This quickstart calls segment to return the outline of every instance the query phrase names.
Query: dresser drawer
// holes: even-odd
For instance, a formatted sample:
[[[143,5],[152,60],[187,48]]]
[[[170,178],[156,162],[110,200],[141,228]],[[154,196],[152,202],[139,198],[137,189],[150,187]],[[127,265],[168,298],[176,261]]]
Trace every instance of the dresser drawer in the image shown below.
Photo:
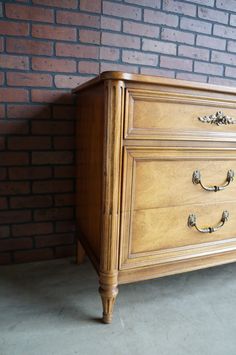
[[[123,194],[121,213],[121,249],[120,268],[134,267],[167,260],[171,257],[181,258],[213,252],[228,246],[229,240],[236,244],[236,181],[231,180],[223,191],[207,191],[199,184],[194,184],[192,180],[193,173],[197,168],[201,173],[203,186],[207,189],[215,185],[223,186],[228,184],[225,180],[228,170],[236,170],[236,150],[190,149],[175,149],[137,148],[125,148],[124,157]],[[212,233],[203,233],[198,231],[195,226],[188,226],[188,219],[190,215],[194,214],[196,218],[196,226],[204,231],[204,227],[214,227],[222,224],[221,219],[224,211],[228,211],[229,218],[219,230]]]
[[[152,140],[156,139],[165,140],[177,139],[184,140],[236,141],[236,105],[235,100],[228,95],[216,96],[201,92],[175,91],[163,91],[159,90],[143,89],[132,87],[127,87],[126,92],[125,119],[124,134],[124,139],[145,139]]]

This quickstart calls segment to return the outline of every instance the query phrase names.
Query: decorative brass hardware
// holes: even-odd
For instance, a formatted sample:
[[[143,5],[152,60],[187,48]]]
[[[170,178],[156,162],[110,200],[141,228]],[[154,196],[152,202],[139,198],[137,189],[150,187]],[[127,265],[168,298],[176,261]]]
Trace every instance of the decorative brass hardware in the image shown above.
[[[219,111],[214,114],[207,116],[207,115],[202,117],[198,117],[199,121],[204,122],[202,123],[207,123],[214,124],[218,126],[223,125],[236,124],[236,119],[233,118],[224,114],[222,111]]]
[[[228,169],[226,181],[224,185],[220,186],[210,186],[208,187],[203,185],[201,181],[201,174],[199,170],[196,170],[193,172],[192,179],[193,184],[200,184],[204,190],[209,191],[215,191],[215,192],[223,190],[234,180],[234,171],[230,169],[229,171]]]
[[[226,209],[225,211],[223,211],[221,219],[219,223],[220,224],[215,227],[213,227],[201,228],[197,227],[196,222],[196,215],[194,214],[190,214],[188,218],[188,226],[191,227],[195,227],[197,231],[198,231],[201,233],[211,233],[215,232],[221,228],[229,218],[229,213]]]

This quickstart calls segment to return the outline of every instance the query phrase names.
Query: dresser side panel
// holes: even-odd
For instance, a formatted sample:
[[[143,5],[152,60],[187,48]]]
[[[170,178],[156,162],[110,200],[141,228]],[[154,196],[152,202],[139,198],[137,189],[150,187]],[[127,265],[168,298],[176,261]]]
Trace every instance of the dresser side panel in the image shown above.
[[[104,87],[102,82],[100,84],[82,91],[78,93],[77,104],[76,137],[76,188],[77,192],[76,197],[76,213],[77,225],[79,237],[90,258],[94,259],[94,263],[98,268],[100,253],[101,231],[102,189],[102,177],[103,155],[104,131]]]

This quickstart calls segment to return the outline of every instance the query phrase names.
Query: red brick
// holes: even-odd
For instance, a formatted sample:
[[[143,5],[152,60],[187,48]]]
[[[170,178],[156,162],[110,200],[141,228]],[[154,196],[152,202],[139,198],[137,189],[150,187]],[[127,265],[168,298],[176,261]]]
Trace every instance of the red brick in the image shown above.
[[[4,77],[4,73],[2,72],[0,72],[0,85],[2,86],[3,85],[5,80]]]
[[[69,245],[61,246],[56,247],[56,252],[55,250],[56,256],[56,257],[61,258],[65,257],[74,256],[76,255],[76,247],[73,243],[73,245]]]
[[[50,181],[37,181],[33,183],[33,187],[32,189],[33,193],[56,193],[69,192],[73,191],[73,181],[71,180],[52,180]]]
[[[136,64],[146,65],[153,66],[157,66],[158,62],[158,55],[154,54],[138,52],[139,51],[133,51],[123,50],[122,57],[122,61],[127,63]]]
[[[227,53],[216,51],[212,51],[211,61],[213,62],[217,62],[222,64],[226,64],[235,65],[236,61],[236,54],[234,54]]]
[[[161,56],[160,61],[160,66],[164,68],[173,69],[178,69],[188,71],[192,71],[192,60],[173,57]]]
[[[34,261],[38,261],[52,259],[53,257],[53,250],[48,248],[44,248],[44,249],[33,250],[23,251],[16,251],[14,254],[14,259],[16,263],[29,262]]]
[[[226,67],[225,72],[225,76],[236,78],[236,68],[234,67]]]
[[[26,137],[9,137],[8,140],[8,149],[11,150],[45,150],[50,149],[51,145],[51,139],[48,137],[44,137],[38,136],[40,137],[34,136],[30,136]]]
[[[56,232],[61,232],[59,233],[68,232],[74,232],[76,231],[75,222],[73,221],[58,221],[55,223],[56,227]]]
[[[33,163],[38,165],[53,164],[72,164],[73,160],[73,154],[72,152],[64,151],[57,152],[50,151],[52,152],[33,152],[32,155],[32,159]],[[45,183],[49,185],[48,188],[50,188],[50,184],[49,183]],[[43,181],[42,184],[44,184]],[[55,187],[56,189],[56,184]]]
[[[34,220],[37,221],[44,221],[69,220],[74,218],[74,209],[71,207],[66,207],[62,208],[58,207],[59,208],[52,208],[35,210],[34,213]]]
[[[20,249],[28,249],[32,248],[32,240],[29,238],[21,238],[19,239],[7,239],[1,240],[0,247],[0,251],[4,251]]]
[[[0,137],[0,150],[4,150],[5,148],[5,137]]]
[[[103,13],[105,14],[123,18],[128,18],[136,20],[141,20],[141,9],[133,6],[116,3],[113,2],[103,1]]]
[[[52,86],[52,76],[48,74],[42,74],[26,73],[8,72],[7,75],[7,81],[8,85],[15,86],[31,86],[48,87]]]
[[[121,29],[121,20],[105,16],[101,16],[101,27],[102,29],[106,29],[116,31],[120,31]]]
[[[194,40],[195,36],[194,34],[182,31],[179,31],[175,29],[163,28],[162,27],[161,34],[161,39],[163,40],[177,42],[190,44],[194,44]]]
[[[0,52],[3,52],[4,48],[4,42],[3,38],[0,38]]]
[[[159,53],[170,54],[176,55],[176,44],[167,42],[158,41],[144,38],[142,41],[142,50],[146,51],[150,51]]]
[[[10,235],[10,228],[7,224],[7,226],[2,225],[1,227],[0,225],[0,238],[8,238]]]
[[[0,34],[5,35],[25,36],[29,35],[29,24],[20,22],[21,23],[9,21],[0,21]]]
[[[212,25],[211,23],[194,19],[182,17],[180,23],[180,28],[182,29],[189,30],[195,32],[205,33],[209,34],[211,33]]]
[[[235,87],[236,85],[236,80],[229,79],[227,78],[213,77],[209,77],[209,83],[215,84],[218,85],[230,86]]]
[[[75,117],[76,111],[74,106],[60,106],[58,105],[53,107],[53,118],[56,119],[66,119],[71,120],[75,119]]]
[[[77,37],[77,33],[75,28],[70,28],[63,26],[42,25],[33,24],[32,27],[32,36],[38,38],[53,39],[57,40],[72,41],[76,41]]]
[[[214,26],[213,33],[214,35],[226,38],[231,38],[235,40],[236,36],[236,28],[234,28],[227,26],[215,24]]]
[[[177,79],[181,79],[193,81],[203,82],[207,82],[207,76],[205,75],[195,74],[191,73],[179,72],[181,73],[177,73],[176,76]]]
[[[55,121],[36,121],[32,122],[32,132],[33,134],[44,135],[73,135],[74,133],[74,122],[68,120],[67,122]],[[57,154],[58,156],[58,152],[54,152]],[[46,154],[48,153],[43,153]]]
[[[79,38],[80,42],[95,44],[100,44],[100,32],[95,30],[80,29],[79,32]]]
[[[39,58],[32,58],[32,69],[35,70],[43,71],[58,72],[76,72],[76,62],[73,60],[62,59],[46,58],[41,58],[37,57]]]
[[[0,118],[5,118],[5,105],[1,104],[0,105]]]
[[[34,5],[35,4],[47,6],[52,6],[63,8],[73,9],[77,9],[78,5],[78,0],[43,0],[33,0]]]
[[[236,15],[231,14],[230,17],[230,25],[232,26],[236,26]],[[219,20],[218,22],[220,22]],[[227,23],[226,21],[225,23]]]
[[[74,88],[79,85],[91,78],[91,77],[80,76],[66,75],[56,75],[54,80],[55,82],[55,86],[58,88]]]
[[[7,172],[6,168],[0,167],[0,180],[5,180],[7,175],[6,172]]]
[[[69,137],[64,136],[66,137],[56,137],[53,139],[53,143],[54,149],[58,149],[60,150],[67,149],[71,149],[71,150],[75,149],[75,137],[67,136]]]
[[[31,93],[32,97],[32,101],[34,102],[51,103],[55,103],[60,104],[58,103],[65,104],[69,104],[73,102],[73,98],[71,94],[67,92],[60,90],[47,90],[33,89]]]
[[[52,171],[51,167],[12,167],[10,168],[9,169],[9,174],[10,180],[30,180],[43,179],[47,179],[51,177],[52,175]]]
[[[14,53],[32,54],[35,55],[52,55],[53,53],[53,46],[52,42],[45,42],[37,40],[23,39],[7,38],[6,41],[6,46],[7,52]]]
[[[8,205],[7,200],[5,197],[0,197],[0,209],[7,209]]]
[[[52,197],[50,196],[26,196],[24,197],[11,197],[10,200],[10,207],[14,209],[37,208],[42,207],[48,207],[52,206]]]
[[[95,15],[90,15],[77,12],[57,11],[57,23],[64,24],[89,27],[94,28],[99,28],[100,26],[100,17]]]
[[[197,45],[209,48],[217,49],[222,48],[220,49],[225,50],[226,45],[226,41],[225,39],[215,38],[211,36],[201,35],[197,35],[197,39],[196,43]]]
[[[53,232],[53,227],[52,223],[37,223],[33,222],[35,223],[26,223],[17,225],[17,224],[12,226],[12,235],[15,237],[32,236],[37,235],[48,234]]]
[[[9,135],[14,134],[20,135],[18,134],[27,134],[29,130],[28,122],[22,121],[19,122],[15,121],[1,120],[0,123],[0,130],[1,134],[5,134]]]
[[[75,205],[75,198],[76,200],[75,194],[71,193],[72,194],[61,194],[55,195],[55,199],[54,197],[55,202],[55,206],[70,206]]]
[[[179,22],[178,17],[177,15],[167,14],[160,11],[148,10],[150,9],[144,9],[144,20],[145,22],[157,24],[170,26],[173,27],[177,27]]]
[[[11,182],[7,181],[9,182],[1,182],[0,185],[0,191],[1,195],[13,195],[20,194],[18,195],[25,194],[26,194],[30,192],[30,189],[29,182]]]
[[[1,211],[0,214],[0,224],[22,223],[25,222],[30,221],[31,219],[31,211],[17,210],[15,211]],[[18,249],[22,247],[19,244]],[[0,245],[2,246],[2,239]],[[14,249],[17,248],[15,245]]]
[[[38,7],[20,5],[16,4],[6,4],[5,6],[6,16],[10,18],[25,20],[39,21],[42,22],[53,22],[54,20],[54,15],[52,10]]]
[[[0,265],[6,265],[11,263],[12,262],[11,258],[11,254],[9,253],[0,253]]]
[[[146,7],[150,7],[158,9],[161,7],[161,0],[126,0],[127,3],[141,5]]]
[[[228,41],[227,50],[231,52],[236,52],[236,42],[234,41]],[[222,47],[219,46],[215,49],[218,49]],[[225,49],[225,48],[226,47],[222,48]]]
[[[80,10],[85,11],[92,12],[96,12],[100,14],[101,10],[101,0],[92,1],[84,0],[80,0]]]
[[[0,153],[0,165],[4,166],[17,165],[21,165],[28,164],[29,162],[29,160],[28,153],[20,152],[10,152],[7,151]]]
[[[194,67],[194,71],[200,73],[207,74],[218,75],[222,75],[223,73],[223,65],[213,64],[211,63],[195,62]]]
[[[160,30],[159,26],[154,26],[149,24],[149,25],[132,21],[124,21],[123,24],[123,32],[136,35],[138,34],[140,36],[151,37],[158,38],[159,36]]]
[[[164,0],[163,3],[163,10],[165,11],[183,14],[186,15],[195,17],[196,15],[196,6],[192,4],[189,4],[174,0]]]
[[[100,50],[100,59],[115,61],[117,61],[119,59],[120,55],[120,49],[117,48],[103,47],[101,45]]]
[[[236,5],[236,1],[234,0],[226,0],[228,1],[220,0],[216,0],[216,7],[219,7],[217,8],[233,11],[231,10],[235,9]]]
[[[51,114],[49,106],[41,105],[33,105],[27,104],[29,105],[23,105],[19,104],[17,105],[9,104],[7,108],[7,117],[10,118],[17,118],[21,119],[24,118],[24,119],[28,118],[33,119],[38,118],[42,119],[46,118],[46,119],[50,118]]]
[[[135,36],[124,35],[115,33],[107,32],[103,32],[102,35],[101,39],[101,43],[104,45],[108,45],[118,47],[125,48],[129,48],[140,49],[140,38],[139,38]]]
[[[55,177],[66,178],[72,177],[73,179],[75,176],[75,167],[73,166],[57,166],[59,167],[54,167],[54,173]]]
[[[28,91],[24,89],[6,88],[0,88],[0,102],[27,102],[28,100]]]
[[[97,46],[77,44],[73,44],[57,43],[56,46],[56,55],[61,56],[71,57],[75,57],[76,59],[81,58],[98,59],[99,53],[99,47]]]
[[[131,73],[138,73],[139,70],[137,64],[136,66],[132,65],[124,64],[119,64],[111,62],[101,62],[101,72],[106,71],[123,71]]]
[[[98,74],[99,72],[99,64],[98,62],[86,61],[80,61],[78,65],[78,69],[80,73],[91,74]]]
[[[178,55],[181,56],[207,61],[209,61],[209,57],[210,53],[208,49],[197,48],[195,47],[183,45],[180,45],[178,48]]]
[[[218,22],[226,24],[228,23],[228,20],[229,16],[227,12],[219,11],[204,7],[198,7],[198,17],[201,18],[211,21]]]
[[[46,236],[38,236],[35,238],[36,248],[38,248],[52,246],[67,244],[72,244],[74,240],[74,234],[70,233],[65,233],[67,234],[53,234]]]
[[[28,69],[29,67],[29,60],[27,57],[23,56],[4,55],[1,55],[0,58],[0,65],[2,68],[19,69]]]

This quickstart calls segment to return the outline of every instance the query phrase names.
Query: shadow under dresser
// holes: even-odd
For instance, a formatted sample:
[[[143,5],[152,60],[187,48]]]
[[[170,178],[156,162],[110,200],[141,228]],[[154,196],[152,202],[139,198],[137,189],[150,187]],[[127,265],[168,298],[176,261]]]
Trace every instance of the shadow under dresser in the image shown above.
[[[164,78],[118,72],[105,72],[72,91],[77,97],[76,147],[77,193],[78,261],[81,261],[84,249],[92,262],[99,276],[100,291],[103,307],[103,322],[110,323],[112,319],[113,307],[118,291],[118,285],[131,282],[199,269],[236,261],[236,183],[233,176],[236,171],[236,88],[225,87]]]

